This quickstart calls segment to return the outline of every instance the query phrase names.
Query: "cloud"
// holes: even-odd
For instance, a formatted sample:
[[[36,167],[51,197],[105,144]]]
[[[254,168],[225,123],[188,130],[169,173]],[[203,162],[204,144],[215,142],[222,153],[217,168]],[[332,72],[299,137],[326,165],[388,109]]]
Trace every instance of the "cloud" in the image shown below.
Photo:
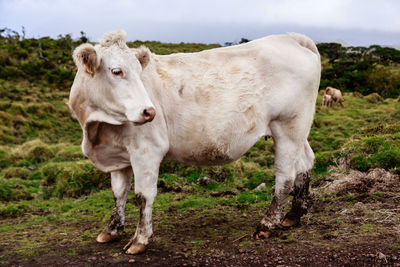
[[[121,28],[127,29],[130,39],[149,39],[165,41],[219,42],[230,41],[238,36],[259,37],[266,34],[275,33],[277,29],[285,31],[297,31],[302,29],[320,36],[325,30],[327,34],[319,39],[344,39],[352,36],[348,34],[339,35],[350,31],[354,34],[360,33],[365,42],[369,37],[371,43],[380,42],[379,38],[386,36],[382,42],[387,42],[387,39],[400,39],[400,16],[396,13],[400,8],[400,2],[393,0],[380,1],[364,0],[268,0],[205,0],[199,1],[177,0],[136,0],[132,1],[124,0],[100,0],[96,1],[82,0],[29,0],[11,1],[0,0],[0,25],[18,30],[24,25],[29,36],[44,36],[49,35],[54,37],[60,34],[72,33],[76,38],[81,30],[85,31],[92,40],[98,40],[104,32]],[[375,35],[367,36],[365,31]],[[390,34],[393,38],[387,38]]]

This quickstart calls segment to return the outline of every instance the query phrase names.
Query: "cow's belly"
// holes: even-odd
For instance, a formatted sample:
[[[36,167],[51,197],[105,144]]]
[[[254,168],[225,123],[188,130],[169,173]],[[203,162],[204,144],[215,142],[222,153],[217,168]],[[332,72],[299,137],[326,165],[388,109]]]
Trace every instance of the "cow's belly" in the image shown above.
[[[207,134],[199,138],[183,138],[179,141],[174,143],[170,143],[170,149],[166,156],[167,160],[177,161],[195,165],[223,165],[234,161],[238,159],[250,149],[261,137],[269,134],[267,133],[259,127],[255,129],[252,133],[247,133],[239,131],[224,135],[221,135],[220,138],[207,138]]]

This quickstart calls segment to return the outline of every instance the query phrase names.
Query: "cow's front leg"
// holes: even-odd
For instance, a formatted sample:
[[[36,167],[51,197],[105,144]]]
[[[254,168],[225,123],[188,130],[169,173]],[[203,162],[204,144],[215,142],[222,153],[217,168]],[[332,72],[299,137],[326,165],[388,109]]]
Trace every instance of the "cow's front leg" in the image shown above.
[[[152,206],[157,193],[157,184],[159,165],[161,160],[146,160],[137,158],[132,160],[135,180],[135,193],[136,203],[140,211],[140,215],[135,234],[124,248],[125,252],[128,254],[137,254],[142,252],[145,250],[150,238],[153,234],[152,227]]]
[[[123,230],[124,226],[125,218],[125,207],[127,198],[131,185],[131,180],[133,172],[131,166],[123,170],[111,172],[111,184],[115,202],[109,222],[102,232],[97,236],[96,241],[100,243],[108,242],[117,238],[119,233]]]

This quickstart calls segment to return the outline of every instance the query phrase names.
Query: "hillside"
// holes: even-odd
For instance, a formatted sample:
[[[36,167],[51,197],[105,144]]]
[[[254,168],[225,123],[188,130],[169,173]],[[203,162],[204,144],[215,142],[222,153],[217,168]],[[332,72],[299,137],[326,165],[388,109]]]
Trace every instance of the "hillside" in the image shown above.
[[[239,253],[238,260],[229,263],[253,263],[251,255],[263,255],[270,259],[279,254],[283,262],[293,262],[297,256],[306,258],[309,251],[326,251],[326,262],[336,254],[342,259],[335,258],[337,264],[351,264],[365,254],[384,252],[387,262],[394,263],[399,246],[400,218],[398,211],[399,202],[400,130],[400,83],[399,58],[396,51],[382,51],[377,47],[367,48],[355,56],[337,46],[319,44],[324,69],[320,89],[329,84],[345,90],[346,107],[322,107],[319,94],[314,123],[308,140],[316,154],[316,163],[312,175],[312,186],[314,194],[314,208],[299,227],[288,231],[281,231],[269,241],[282,247],[282,254],[268,250],[271,255],[265,255],[268,244],[255,241],[248,236],[272,199],[274,180],[273,157],[273,141],[262,139],[238,161],[222,167],[196,167],[173,163],[164,163],[160,170],[159,191],[154,210],[155,239],[148,255],[152,258],[158,253],[164,257],[175,254],[201,259],[225,254],[229,257]],[[66,104],[75,72],[71,56],[72,50],[86,39],[72,40],[70,36],[61,36],[56,40],[48,38],[19,40],[15,36],[1,36],[0,40],[0,233],[9,238],[0,241],[0,264],[27,263],[34,258],[40,259],[35,263],[52,263],[43,255],[55,257],[55,263],[62,264],[66,259],[72,264],[97,263],[101,258],[129,260],[122,255],[111,256],[120,252],[121,243],[99,248],[92,242],[109,217],[113,201],[108,175],[100,172],[82,156],[80,148],[81,130],[77,121],[72,118]],[[188,44],[169,44],[137,41],[127,44],[133,48],[145,44],[155,53],[164,54],[197,51],[213,48],[220,45]],[[131,201],[127,205],[127,234],[123,241],[132,233],[138,214],[136,206]],[[351,188],[333,187],[332,180],[353,177],[365,177],[366,184],[354,183]],[[209,185],[198,184],[197,180],[205,175],[213,180]],[[364,263],[371,264],[386,263],[382,260],[372,256]],[[262,192],[252,190],[263,181],[268,185]],[[376,173],[380,173],[379,177],[390,177],[385,180],[376,181],[371,178]],[[348,246],[356,254],[349,256],[342,251]],[[97,251],[100,253],[91,262],[87,258]],[[325,263],[323,256],[319,261],[309,263]],[[294,251],[294,256],[281,256]],[[145,256],[136,260],[145,262]],[[361,184],[364,189],[356,190]]]

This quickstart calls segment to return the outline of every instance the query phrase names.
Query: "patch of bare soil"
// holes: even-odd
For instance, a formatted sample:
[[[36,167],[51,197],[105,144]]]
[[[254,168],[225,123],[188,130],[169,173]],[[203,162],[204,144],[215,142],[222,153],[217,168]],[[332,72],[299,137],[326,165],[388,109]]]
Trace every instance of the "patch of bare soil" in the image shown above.
[[[379,192],[400,192],[400,179],[399,175],[392,174],[384,169],[376,168],[366,173],[354,170],[351,170],[350,173],[335,173],[325,179],[326,184],[320,188],[324,190],[324,194],[329,194],[327,195],[335,194],[338,196],[348,194],[359,194],[366,193],[373,194]]]
[[[208,266],[400,266],[400,255],[398,251],[388,250],[383,250],[373,244],[362,244],[352,245],[342,249],[333,249],[328,246],[320,247],[316,247],[312,243],[300,242],[296,244],[284,244],[273,242],[260,243],[259,247],[244,249],[224,248],[217,251],[212,255],[199,254],[189,252],[165,251],[154,248],[149,248],[145,253],[133,256],[120,253],[115,253],[110,256],[104,251],[105,247],[101,248],[98,245],[79,250],[77,256],[72,257],[53,255],[45,255],[33,258],[27,261],[22,262],[17,259],[13,259],[8,262],[6,266],[119,266]],[[53,253],[60,249],[66,248],[53,248]]]

